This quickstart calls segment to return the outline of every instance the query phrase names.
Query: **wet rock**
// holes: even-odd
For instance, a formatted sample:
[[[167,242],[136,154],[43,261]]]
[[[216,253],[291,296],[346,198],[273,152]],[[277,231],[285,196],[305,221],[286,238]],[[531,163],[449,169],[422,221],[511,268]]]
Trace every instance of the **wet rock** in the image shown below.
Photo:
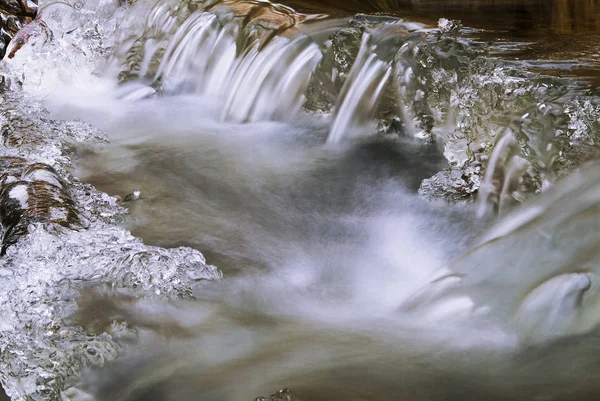
[[[419,194],[425,198],[431,200],[443,200],[450,203],[469,202],[473,201],[479,189],[481,178],[481,163],[473,162],[468,162],[461,168],[447,168],[430,178],[423,180],[419,189]]]
[[[425,141],[442,143],[450,167],[423,182],[420,193],[428,198],[445,199],[450,202],[473,200],[477,193],[495,145],[506,128],[513,129],[519,154],[510,159],[512,175],[520,175],[519,180],[510,178],[497,187],[505,206],[549,187],[560,177],[577,168],[586,160],[593,159],[598,152],[594,135],[598,112],[592,95],[573,100],[573,83],[568,80],[540,75],[524,70],[519,63],[501,62],[489,57],[487,44],[473,42],[460,35],[462,27],[458,21],[439,20],[439,31],[413,32],[398,20],[379,21],[371,16],[358,16],[332,36],[322,62],[310,84],[305,105],[306,110],[329,112],[340,106],[340,94],[356,60],[364,33],[380,38],[373,50],[383,61],[392,58],[393,81],[385,87],[381,103],[386,106],[373,111],[379,120],[379,132],[417,137]],[[401,33],[390,35],[394,27],[403,27]],[[517,174],[517,170],[528,170],[526,175]],[[395,49],[391,56],[385,49]],[[389,37],[395,38],[387,43]]]
[[[121,226],[125,211],[114,199],[80,182],[70,174],[73,144],[103,142],[104,135],[85,123],[50,120],[43,108],[24,93],[6,91],[0,104],[0,121],[5,141],[0,147],[0,222],[4,231],[0,273],[0,383],[13,400],[62,400],[66,391],[77,385],[77,378],[85,367],[100,366],[117,357],[119,346],[107,332],[96,333],[73,324],[71,317],[77,308],[76,300],[88,284],[102,286],[117,290],[141,291],[154,297],[167,298],[190,297],[192,285],[202,280],[218,279],[223,276],[216,267],[208,265],[201,253],[189,248],[164,249],[146,246]]]
[[[241,1],[221,1],[210,7],[207,7],[206,11],[212,12],[219,16],[223,23],[231,21],[237,21],[241,30],[238,41],[238,46],[242,51],[258,43],[261,47],[274,37],[280,34],[286,30],[307,19],[306,15],[297,13],[291,8],[280,4],[265,2]]]
[[[457,33],[462,29],[462,25],[461,21],[457,20],[449,20],[445,18],[440,18],[438,22],[438,26],[440,30],[441,33]]]
[[[51,39],[53,35],[50,29],[44,21],[40,19],[36,19],[19,30],[7,48],[7,53],[6,57],[10,59],[14,58],[17,52],[23,48],[27,44],[32,45],[39,49]]]
[[[572,99],[579,90],[573,81],[541,75],[524,70],[519,63],[498,61],[488,57],[486,45],[472,42],[457,35],[459,28],[449,30],[445,21],[440,32],[418,36],[410,35],[397,53],[394,66],[396,79],[398,113],[390,123],[381,123],[382,128],[444,144],[444,155],[452,167],[423,182],[421,193],[429,198],[444,198],[450,201],[465,200],[476,193],[497,141],[508,127],[512,130],[520,153],[512,165],[513,170],[528,170],[521,183],[508,179],[516,186],[505,194],[505,199],[512,198],[517,186],[524,196],[550,187],[562,176],[581,165],[578,159],[590,159],[594,153],[584,148],[593,148],[594,116],[597,111],[589,97]]]
[[[296,401],[297,399],[293,392],[291,390],[287,389],[282,389],[276,393],[271,395],[267,398],[268,397],[259,397],[254,400],[256,401]]]
[[[141,192],[138,190],[137,190],[132,193],[127,195],[126,195],[122,202],[126,203],[136,201],[142,199]]]
[[[20,176],[27,165],[27,159],[20,157],[3,156],[5,157],[0,157],[0,182],[4,185],[7,181],[16,180],[16,177]]]
[[[402,23],[403,21],[397,18],[382,16],[364,15],[360,14],[350,19],[346,26],[336,30],[325,44],[323,60],[311,79],[306,95],[307,99],[303,107],[310,111],[321,111],[330,112],[335,104],[342,90],[344,84],[355,62],[360,50],[363,36],[367,34],[372,38],[372,42],[379,57],[388,63],[393,57],[395,50],[390,55],[390,49],[397,49],[403,38],[409,34],[410,29]],[[389,102],[385,101],[381,103],[388,105]],[[389,92],[385,95],[389,97]]]
[[[3,58],[6,52],[6,47],[20,29],[33,20],[36,16],[38,7],[37,4],[37,0],[2,0],[0,3],[0,59]]]
[[[586,164],[600,159],[600,93],[596,88],[587,93],[573,98],[565,104],[564,111],[568,118],[565,140],[561,144],[553,168],[553,172],[558,180],[566,177],[569,173]]]
[[[4,255],[8,247],[15,244],[22,237],[27,234],[29,225],[33,223],[53,223],[69,228],[76,228],[81,226],[77,208],[66,186],[52,167],[41,163],[34,163],[24,167],[20,174],[15,165],[20,165],[23,161],[10,158],[1,164],[8,164],[9,168],[1,173],[2,181],[0,188],[0,220],[3,230],[2,244],[0,255]]]

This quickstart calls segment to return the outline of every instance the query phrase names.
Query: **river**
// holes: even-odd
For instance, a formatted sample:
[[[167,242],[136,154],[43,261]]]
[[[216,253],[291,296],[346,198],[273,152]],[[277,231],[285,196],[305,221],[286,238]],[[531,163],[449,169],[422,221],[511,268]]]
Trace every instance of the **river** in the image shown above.
[[[62,393],[72,400],[247,400],[290,387],[299,400],[409,400],[413,401],[506,400],[590,400],[600,397],[598,343],[600,216],[600,171],[598,166],[600,2],[596,1],[400,1],[287,1],[285,6],[264,1],[181,2],[172,0],[145,1],[123,6],[89,1],[83,5],[49,4],[44,17],[62,47],[48,58],[31,56],[27,47],[8,63],[23,74],[20,90],[41,98],[53,121],[83,121],[104,133],[108,141],[76,143],[66,152],[80,180],[117,199],[129,212],[120,223],[150,246],[165,248],[189,247],[199,251],[224,274],[222,280],[194,283],[190,297],[161,299],[141,288],[119,288],[120,282],[81,287],[73,324],[97,335],[108,332],[120,348],[118,358],[86,371]],[[103,47],[102,52],[87,52],[86,47]]]

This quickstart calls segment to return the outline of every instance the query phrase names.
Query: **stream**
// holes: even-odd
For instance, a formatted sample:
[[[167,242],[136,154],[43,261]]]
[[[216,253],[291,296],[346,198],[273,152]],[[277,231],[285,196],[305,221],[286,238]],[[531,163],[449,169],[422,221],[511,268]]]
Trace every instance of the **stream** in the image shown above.
[[[6,352],[0,347],[1,382],[11,399],[92,401],[243,400],[274,394],[269,400],[388,401],[587,401],[600,398],[600,332],[600,147],[600,1],[500,1],[496,6],[458,1],[333,1],[291,0],[284,5],[261,0],[138,0],[132,4],[101,0],[78,2],[44,2],[36,19],[9,46],[2,66],[6,81],[1,107],[22,112],[58,138],[40,152],[33,146],[26,157],[52,165],[72,187],[74,202],[81,206],[82,228],[55,231],[33,220],[27,237],[9,246],[0,276],[10,290],[0,301],[12,315],[0,327],[6,333]],[[46,284],[35,296],[44,301],[42,326],[26,326],[23,336],[43,343],[42,350],[18,351],[26,339],[11,340],[31,299],[21,291],[40,281]],[[6,132],[3,157],[29,142],[9,145]],[[21,266],[29,272],[27,280],[15,273]]]

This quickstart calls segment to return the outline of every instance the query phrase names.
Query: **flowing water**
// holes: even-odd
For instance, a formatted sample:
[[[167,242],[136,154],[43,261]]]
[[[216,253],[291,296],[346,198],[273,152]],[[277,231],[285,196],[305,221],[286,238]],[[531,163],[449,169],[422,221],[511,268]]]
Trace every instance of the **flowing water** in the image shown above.
[[[71,152],[80,179],[119,199],[129,211],[127,227],[147,244],[164,248],[185,246],[198,250],[225,274],[222,280],[194,284],[193,299],[159,300],[150,293],[91,287],[81,293],[73,320],[90,332],[109,332],[120,346],[118,358],[86,373],[62,395],[73,400],[248,400],[289,386],[301,400],[521,400],[592,400],[600,396],[600,336],[600,168],[597,163],[600,111],[598,92],[600,3],[587,0],[587,9],[571,7],[569,2],[498,2],[498,9],[454,5],[460,2],[320,2],[212,1],[138,0],[134,5],[54,3],[40,12],[59,44],[46,56],[47,37],[32,35],[8,65],[19,74],[20,90],[42,97],[53,120],[81,120],[103,130],[109,142],[76,146]],[[446,182],[439,172],[448,172],[451,190],[466,200],[481,186],[477,202],[447,203],[436,199],[435,183]],[[105,49],[98,54],[88,50],[92,45]],[[461,24],[438,17],[463,18]]]

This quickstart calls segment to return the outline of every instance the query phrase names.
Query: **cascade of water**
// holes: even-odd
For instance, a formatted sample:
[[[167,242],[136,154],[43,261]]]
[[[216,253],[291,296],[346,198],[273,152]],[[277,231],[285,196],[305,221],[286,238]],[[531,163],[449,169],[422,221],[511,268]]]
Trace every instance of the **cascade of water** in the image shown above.
[[[253,47],[244,57],[240,59],[234,74],[230,78],[229,84],[226,91],[227,99],[223,113],[225,119],[236,121],[256,121],[268,119],[286,120],[295,115],[299,110],[304,100],[304,94],[309,83],[310,76],[321,59],[322,55],[317,46],[312,41],[305,37],[300,37],[290,41],[284,38],[275,38],[264,48],[259,50],[258,46]]]
[[[236,46],[233,32],[229,29],[225,29],[214,14],[203,12],[196,12],[190,16],[178,30],[170,41],[164,55],[155,79],[161,79],[162,87],[166,93],[195,92],[217,96],[224,85],[224,81],[233,69],[236,51]]]
[[[488,213],[492,209],[499,213],[505,208],[514,203],[514,193],[518,191],[524,173],[531,164],[521,156],[521,152],[518,143],[510,129],[508,129],[496,144],[490,158],[486,172],[480,188],[479,205],[478,216],[482,217]]]
[[[407,304],[412,308],[417,304],[426,309],[428,304],[466,295],[482,313],[487,313],[509,325],[515,324],[523,339],[530,342],[544,342],[551,338],[588,332],[599,324],[598,313],[600,306],[600,288],[597,281],[600,240],[598,229],[600,222],[600,166],[596,164],[575,175],[568,181],[554,188],[538,201],[507,216],[484,237],[480,245],[450,266],[450,273],[445,271],[414,299]],[[504,142],[511,143],[511,136],[504,136]],[[506,153],[507,145],[500,147],[505,150],[498,157]],[[527,250],[520,253],[514,250]]]
[[[344,139],[368,131],[373,120],[377,104],[382,94],[391,72],[391,66],[379,58],[375,52],[375,46],[371,42],[369,34],[363,34],[361,46],[355,62],[350,73],[343,86],[338,101],[338,105],[334,113],[334,118],[327,142],[331,144],[339,143]]]
[[[305,92],[312,74],[322,57],[319,47],[308,37],[300,35],[290,39],[277,36],[266,42],[257,40],[248,42],[241,40],[242,27],[233,20],[223,24],[216,14],[204,11],[196,11],[178,28],[166,47],[157,72],[153,79],[155,83],[160,83],[164,92],[168,94],[195,93],[223,98],[224,102],[222,117],[227,120],[241,122],[275,119],[282,120],[293,118],[303,103]],[[146,51],[140,67],[140,76],[143,81],[151,60],[156,53],[156,45],[154,50]],[[153,40],[148,40],[145,45],[154,44]]]
[[[114,48],[108,61],[107,76],[119,74],[119,79],[147,79],[153,74],[152,68],[164,51],[181,22],[187,14],[185,3],[179,4],[171,0],[162,0],[156,1],[149,0],[145,1],[138,1],[121,24],[121,28],[114,37]]]
[[[397,52],[395,64],[395,76],[398,95],[398,109],[406,134],[415,137],[426,138],[429,134],[421,127],[413,108],[415,104],[422,103],[427,90],[421,78],[415,76],[414,65],[419,42],[418,38],[409,38]]]
[[[196,2],[192,8],[185,1],[159,0],[143,23],[144,37],[132,33],[122,44],[143,50],[130,59],[136,66],[131,83],[116,90],[124,120],[106,119],[107,134],[117,143],[121,132],[136,138],[131,157],[115,151],[111,164],[118,158],[151,159],[134,170],[154,186],[145,191],[147,209],[167,192],[192,201],[181,209],[195,230],[202,224],[232,253],[244,254],[255,247],[258,263],[280,268],[272,274],[248,275],[233,284],[201,290],[208,304],[223,305],[216,321],[179,331],[185,336],[209,336],[184,350],[202,367],[202,391],[214,388],[210,374],[219,375],[224,387],[240,384],[238,400],[254,392],[242,387],[249,374],[258,381],[285,371],[264,357],[292,363],[291,349],[299,362],[288,366],[288,373],[321,391],[319,384],[303,375],[310,369],[368,361],[358,369],[399,385],[397,370],[388,366],[411,365],[399,350],[398,333],[414,330],[417,337],[429,340],[429,318],[466,311],[460,324],[480,323],[479,317],[502,321],[501,334],[514,328],[527,343],[587,332],[598,325],[600,291],[598,287],[600,170],[594,167],[542,196],[542,200],[504,219],[472,250],[412,297],[426,279],[455,254],[453,246],[472,231],[451,230],[455,212],[435,212],[394,184],[399,175],[418,180],[428,158],[414,152],[386,154],[392,142],[359,144],[355,151],[335,152],[290,141],[290,137],[317,137],[313,131],[290,124],[224,124],[217,119],[245,122],[289,119],[300,109],[308,81],[322,56],[315,39],[304,31],[289,28],[298,21],[286,14],[272,14],[266,1],[220,1],[217,8]],[[102,220],[79,232],[47,230],[39,226],[26,241],[13,245],[1,264],[0,280],[4,283],[0,329],[2,377],[12,390],[26,395],[57,390],[85,356],[113,359],[112,351],[96,351],[85,332],[65,326],[64,314],[76,308],[73,300],[82,283],[99,281],[156,293],[187,294],[195,280],[220,277],[220,273],[190,248],[168,251],[144,246],[122,229]],[[384,55],[373,31],[355,33],[358,55],[343,72],[329,142],[335,144],[369,129],[391,73],[390,58],[394,56],[402,106],[400,118],[409,134],[426,137],[444,122],[472,143],[489,139],[491,116],[538,105],[538,113],[522,117],[524,133],[506,134],[492,152],[481,198],[501,211],[513,198],[529,162],[521,158],[520,144],[529,139],[527,157],[539,159],[536,169],[551,178],[551,166],[560,148],[555,140],[563,113],[562,107],[542,103],[528,93],[545,83],[511,71],[509,75],[482,62],[467,70],[470,53],[452,39],[396,36],[411,51]],[[12,100],[3,101],[4,155],[16,152],[18,136],[52,138],[57,123],[42,117],[33,126],[25,119],[8,118]],[[84,211],[100,216],[117,209],[116,203],[95,192],[91,209],[89,187],[69,180]],[[77,128],[63,127],[44,157],[62,159]],[[455,335],[453,326],[435,320],[436,329],[450,329],[444,341],[472,346],[479,338],[472,327]],[[56,40],[67,41],[72,22],[63,5],[57,19],[47,21]],[[155,325],[152,305],[146,329],[165,328],[165,333],[178,333],[177,321],[166,319]],[[160,91],[168,95],[192,93],[211,97],[184,96],[129,103]],[[13,186],[6,201],[26,201],[23,182]],[[171,216],[159,229],[167,237],[182,229]],[[37,183],[30,202],[47,194],[47,185]],[[198,305],[192,304],[181,320],[193,324]],[[144,314],[131,313],[127,325],[144,323]],[[16,110],[25,117],[45,113],[21,106]],[[338,385],[362,387],[364,380],[349,380]],[[148,365],[169,375],[169,366],[158,363]],[[413,171],[406,154],[423,161]],[[262,15],[267,17],[249,28],[246,20]],[[155,171],[172,169],[174,162],[182,164],[162,178]],[[43,70],[44,64],[28,59],[26,65]],[[457,163],[469,155],[464,141]],[[231,6],[249,19],[230,16]],[[63,160],[58,166],[69,172],[73,165]],[[245,358],[238,367],[230,363],[240,355]],[[98,309],[82,314],[95,320]],[[412,348],[415,340],[407,337],[404,348]],[[424,355],[437,354],[428,343]],[[37,147],[27,157],[39,158]],[[157,155],[170,155],[162,164]],[[29,173],[17,177],[27,182]]]

